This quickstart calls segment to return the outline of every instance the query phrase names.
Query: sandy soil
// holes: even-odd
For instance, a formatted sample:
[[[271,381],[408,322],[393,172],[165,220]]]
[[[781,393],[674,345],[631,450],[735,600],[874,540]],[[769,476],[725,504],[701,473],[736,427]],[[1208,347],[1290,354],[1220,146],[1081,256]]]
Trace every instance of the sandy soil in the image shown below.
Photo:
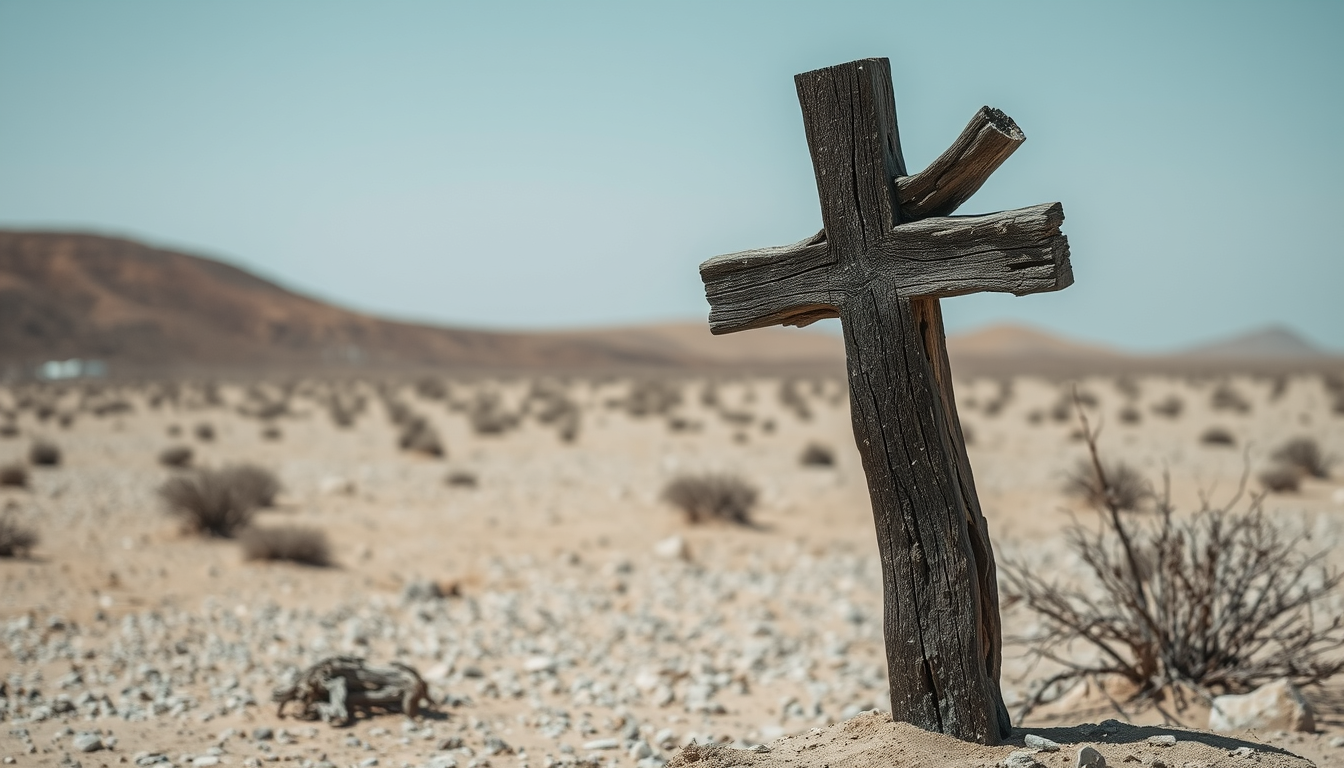
[[[629,381],[596,379],[563,385],[582,417],[572,444],[533,417],[501,435],[477,435],[460,405],[484,391],[497,392],[507,411],[523,403],[530,381],[452,381],[446,399],[424,397],[405,384],[394,395],[436,426],[449,455],[440,460],[396,450],[397,434],[370,383],[352,384],[370,403],[349,429],[336,427],[320,403],[324,382],[302,384],[287,398],[291,413],[273,420],[283,437],[267,440],[260,420],[237,412],[249,397],[241,385],[223,385],[218,406],[190,386],[174,401],[150,407],[150,386],[88,398],[70,389],[46,421],[29,408],[17,412],[19,436],[0,440],[0,465],[23,459],[33,437],[46,436],[62,447],[60,467],[33,469],[29,489],[0,489],[0,503],[42,535],[31,559],[0,559],[0,669],[11,701],[0,736],[0,755],[20,765],[139,763],[208,766],[290,760],[305,765],[472,765],[633,764],[668,759],[684,744],[727,744],[746,766],[805,754],[798,738],[916,743],[914,736],[870,717],[836,726],[886,702],[879,573],[864,480],[853,445],[842,381],[819,380],[799,386],[808,416],[782,404],[778,379],[674,382],[681,401],[666,413],[638,417],[615,405],[630,393]],[[1079,383],[1098,399],[1102,450],[1158,479],[1168,471],[1174,500],[1185,509],[1233,494],[1244,471],[1266,467],[1270,451],[1289,437],[1307,435],[1344,457],[1344,424],[1319,376],[1282,381],[1233,377],[1228,383],[1250,404],[1246,412],[1212,408],[1213,382],[1147,376],[1122,387],[1109,377]],[[981,498],[1000,559],[1072,578],[1080,566],[1060,532],[1071,520],[1090,523],[1092,513],[1060,490],[1066,474],[1084,454],[1075,422],[1052,415],[1063,392],[1057,383],[1020,379],[959,381],[958,394]],[[286,487],[277,508],[260,512],[258,524],[321,527],[332,542],[334,567],[245,562],[236,543],[186,535],[164,512],[155,491],[173,472],[155,461],[163,447],[190,443],[199,467],[248,461],[274,469]],[[437,708],[424,720],[382,715],[342,729],[277,717],[268,693],[297,669],[336,652],[411,663],[427,678]],[[736,473],[761,489],[753,527],[689,526],[658,495],[678,473]],[[1272,496],[1267,505],[1286,528],[1303,531],[1338,564],[1344,562],[1344,482],[1308,479],[1298,493]],[[1323,765],[1344,766],[1340,690],[1317,690],[1319,734],[1239,734],[1233,739],[1301,754]],[[1074,744],[1104,742],[1095,730],[1064,733],[1064,727],[1124,717],[1095,699],[1023,723],[1067,746],[1041,762],[1061,765]],[[1194,736],[1168,751],[1168,764],[1231,764],[1226,741]],[[1010,645],[1003,675],[1011,707],[1044,672]],[[924,764],[947,744],[935,738],[924,753],[880,752],[876,759],[835,752],[835,765]],[[798,456],[810,442],[834,449],[834,467],[801,467]],[[937,764],[989,765],[1011,753],[976,748]],[[1028,633],[1036,620],[1014,606],[1003,614],[1008,634]],[[1235,435],[1234,447],[1202,445],[1200,434],[1216,424]],[[132,411],[96,417],[88,408],[117,397],[129,400]],[[1185,406],[1177,418],[1156,416],[1149,408],[1173,395]],[[90,730],[111,748],[82,754],[73,745]],[[475,488],[447,484],[452,471],[476,476]],[[0,391],[0,407],[11,411],[24,391]],[[1163,716],[1152,711],[1129,714],[1139,724],[1158,725]],[[431,581],[454,596],[417,599]],[[199,422],[215,427],[214,441],[191,436]],[[667,557],[673,535],[683,539],[682,555]],[[1119,418],[1126,405],[1138,408],[1137,424]],[[1337,595],[1327,611],[1344,614],[1344,598]],[[1129,753],[1101,751],[1116,765]],[[739,750],[775,743],[770,753]]]

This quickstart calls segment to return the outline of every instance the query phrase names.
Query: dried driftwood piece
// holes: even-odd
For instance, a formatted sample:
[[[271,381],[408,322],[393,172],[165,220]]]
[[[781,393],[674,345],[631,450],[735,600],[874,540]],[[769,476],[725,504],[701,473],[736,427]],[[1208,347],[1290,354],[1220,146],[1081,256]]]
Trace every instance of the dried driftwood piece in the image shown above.
[[[421,700],[427,698],[427,686],[414,668],[396,662],[384,667],[368,666],[361,658],[340,656],[325,659],[307,668],[292,685],[276,687],[271,699],[278,704],[278,716],[283,717],[286,704],[297,701],[301,707],[299,717],[305,719],[319,719],[331,724],[342,725],[351,722],[358,710],[400,711],[412,717],[419,713]]]

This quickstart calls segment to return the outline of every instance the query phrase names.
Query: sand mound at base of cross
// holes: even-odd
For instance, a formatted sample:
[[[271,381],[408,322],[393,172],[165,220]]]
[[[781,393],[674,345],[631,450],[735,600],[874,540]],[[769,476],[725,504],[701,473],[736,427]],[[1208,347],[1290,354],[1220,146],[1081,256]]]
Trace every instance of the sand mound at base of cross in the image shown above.
[[[836,725],[772,742],[766,752],[720,746],[686,746],[674,756],[667,768],[730,768],[737,766],[760,768],[822,768],[877,768],[943,766],[949,768],[983,768],[1002,765],[1015,751],[1028,751],[1036,762],[1048,768],[1074,768],[1079,750],[1088,745],[1097,750],[1112,768],[1128,765],[1202,766],[1276,768],[1304,768],[1312,762],[1264,743],[1217,734],[1166,726],[1135,726],[1113,720],[1076,726],[1015,729],[1008,743],[991,747],[968,743],[940,734],[928,732],[907,724],[892,722],[886,713],[868,712]],[[1028,733],[1058,743],[1058,752],[1037,751],[1024,746]],[[1170,746],[1148,742],[1150,737],[1173,736],[1176,742]]]

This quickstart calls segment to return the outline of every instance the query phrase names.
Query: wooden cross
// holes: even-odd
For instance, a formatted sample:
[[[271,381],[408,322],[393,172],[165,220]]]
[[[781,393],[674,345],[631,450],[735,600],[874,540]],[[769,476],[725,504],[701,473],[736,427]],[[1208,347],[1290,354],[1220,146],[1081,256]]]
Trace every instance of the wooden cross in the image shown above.
[[[1000,692],[1001,640],[995,562],[978,500],[955,407],[939,299],[983,290],[1024,294],[1062,289],[1073,282],[1059,202],[980,216],[949,217],[1025,139],[1015,123],[1000,111],[983,107],[948,151],[918,175],[907,175],[899,143],[888,59],[866,59],[798,75],[795,79],[821,202],[823,231],[797,244],[719,256],[701,264],[713,333],[721,334],[778,324],[802,326],[825,317],[840,317],[845,341],[853,426],[870,490],[884,580],[884,630],[893,718],[970,741],[993,744],[1010,734],[1011,724]]]

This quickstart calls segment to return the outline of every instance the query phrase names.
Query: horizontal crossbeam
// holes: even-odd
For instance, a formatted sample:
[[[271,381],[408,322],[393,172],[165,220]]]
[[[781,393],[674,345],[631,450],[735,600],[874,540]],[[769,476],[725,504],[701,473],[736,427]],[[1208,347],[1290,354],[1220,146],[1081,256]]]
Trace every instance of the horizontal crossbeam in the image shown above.
[[[721,334],[778,324],[803,325],[821,318],[838,316],[842,304],[873,281],[885,282],[905,297],[941,298],[982,291],[1003,292],[1019,295],[1062,289],[1073,282],[1067,239],[1060,231],[1064,218],[1061,204],[1054,203],[984,215],[928,218],[897,226],[873,245],[863,259],[839,269],[822,234],[793,245],[726,254],[705,261],[700,269],[711,311],[709,319],[712,333]]]

